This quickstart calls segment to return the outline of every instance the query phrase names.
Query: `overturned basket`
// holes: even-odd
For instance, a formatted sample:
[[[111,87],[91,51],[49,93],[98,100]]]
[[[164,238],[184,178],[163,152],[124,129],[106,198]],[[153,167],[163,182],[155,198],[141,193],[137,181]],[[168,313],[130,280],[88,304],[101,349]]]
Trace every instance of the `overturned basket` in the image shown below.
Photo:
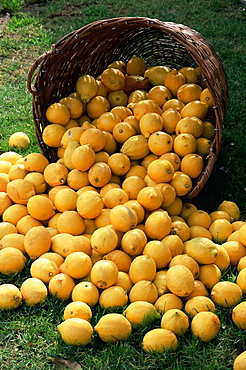
[[[213,108],[216,135],[211,145],[204,170],[195,183],[192,190],[186,197],[191,198],[197,195],[204,186],[210,175],[219,152],[222,138],[222,126],[228,102],[227,80],[222,61],[212,45],[199,33],[186,26],[169,22],[162,22],[158,20],[141,17],[126,17],[97,21],[90,24],[65,36],[52,46],[51,50],[39,57],[32,66],[28,75],[27,86],[33,97],[33,116],[37,140],[42,153],[47,157],[50,162],[57,160],[57,151],[44,144],[42,140],[42,132],[49,123],[46,118],[45,113],[49,105],[74,92],[76,80],[83,74],[90,74],[97,77],[112,62],[116,60],[128,61],[134,54],[144,58],[148,66],[163,65],[178,69],[184,66],[200,67],[208,87],[212,93],[215,104]]]

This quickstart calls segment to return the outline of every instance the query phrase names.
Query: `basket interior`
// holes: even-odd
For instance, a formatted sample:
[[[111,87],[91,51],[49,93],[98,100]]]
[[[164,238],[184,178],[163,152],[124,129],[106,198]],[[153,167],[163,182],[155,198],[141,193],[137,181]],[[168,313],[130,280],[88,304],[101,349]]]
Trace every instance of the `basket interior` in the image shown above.
[[[215,104],[213,111],[216,132],[216,136],[211,147],[217,157],[220,148],[222,125],[227,105],[227,81],[222,62],[212,45],[197,32],[183,25],[137,17],[135,18],[122,18],[95,22],[65,36],[35,63],[28,76],[28,86],[33,96],[33,115],[37,139],[41,150],[51,162],[57,160],[56,150],[46,146],[42,141],[43,128],[49,124],[45,116],[45,112],[49,105],[74,92],[77,79],[84,74],[89,74],[95,77],[99,76],[106,67],[115,60],[120,60],[127,62],[134,54],[142,57],[146,62],[147,66],[164,65],[178,69],[187,66],[195,67],[199,66],[205,77],[206,83],[212,93]],[[34,85],[30,85],[34,79]]]

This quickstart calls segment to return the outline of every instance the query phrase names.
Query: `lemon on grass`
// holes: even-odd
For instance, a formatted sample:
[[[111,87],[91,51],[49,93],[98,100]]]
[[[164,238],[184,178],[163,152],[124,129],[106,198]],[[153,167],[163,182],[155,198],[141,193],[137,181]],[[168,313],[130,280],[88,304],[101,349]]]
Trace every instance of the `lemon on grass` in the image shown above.
[[[103,290],[100,295],[99,300],[99,304],[102,308],[119,307],[123,307],[127,304],[128,300],[128,296],[127,293],[122,287],[114,285],[110,287]]]
[[[4,275],[9,275],[14,274],[23,270],[25,266],[26,261],[26,257],[25,256],[19,249],[11,247],[7,247],[0,250],[0,273]]]
[[[178,345],[178,341],[176,336],[172,331],[165,329],[161,328],[157,328],[151,330],[144,335],[142,343],[142,348],[143,346],[144,351],[148,352],[152,352],[152,351],[160,353],[162,353],[166,351],[174,351],[176,350]]]
[[[49,293],[54,295],[57,299],[62,300],[68,300],[75,285],[75,282],[72,277],[71,278],[68,274],[62,273],[61,273],[52,277],[50,281],[49,280],[48,289]]]
[[[182,302],[181,298],[174,294],[169,292],[164,294],[157,299],[154,305],[157,311],[162,314],[169,310],[174,308],[181,309],[182,307]]]
[[[220,321],[218,317],[215,313],[207,311],[197,313],[194,317],[191,322],[191,328],[192,334],[196,337],[200,338],[200,340],[204,342],[208,342],[215,338],[217,335],[220,329],[221,325]]]
[[[232,311],[232,316],[231,316],[234,323],[237,327],[243,330],[246,330],[246,301],[243,301],[235,306]]]
[[[241,300],[243,295],[242,290],[237,284],[229,281],[221,281],[214,285],[214,286],[211,291],[210,295],[215,304],[219,305],[220,306],[228,308],[236,306]]]
[[[224,219],[217,219],[213,221],[209,227],[209,230],[212,236],[213,240],[217,243],[221,243],[226,241],[228,237],[232,234],[232,225],[228,220]]]
[[[66,306],[64,310],[63,315],[64,320],[66,320],[70,318],[75,318],[75,317],[83,319],[89,321],[92,319],[92,311],[90,306],[84,302],[78,301],[74,301],[72,302],[71,302]]]
[[[161,314],[157,311],[155,307],[152,303],[145,301],[136,301],[131,303],[130,303],[124,311],[123,314],[130,323],[135,326],[145,326],[156,320],[160,319],[161,318]]]
[[[246,356],[246,351],[242,352],[235,358],[233,365],[233,370],[245,370]]]
[[[8,145],[9,143],[9,147],[15,147],[23,149],[27,149],[28,148],[30,144],[30,140],[28,136],[28,135],[23,132],[14,132],[9,138]]]
[[[44,258],[39,258],[32,262],[30,269],[30,273],[33,278],[37,278],[47,284],[51,279],[51,278],[59,273],[59,268],[56,264],[56,263],[48,259]]]
[[[23,302],[28,306],[33,306],[40,305],[44,303],[48,295],[48,291],[46,286],[44,282],[40,279],[31,277],[31,278],[26,279],[22,284],[20,288],[20,292],[21,292],[23,298]]]
[[[101,317],[100,319],[94,328],[94,329],[98,334],[101,340],[105,342],[115,343],[116,342],[127,339],[131,334],[132,330],[132,328],[131,324],[124,315],[116,313],[110,313]]]
[[[0,309],[6,309],[4,310],[14,309],[18,307],[21,304],[22,300],[22,295],[18,287],[13,284],[6,284],[8,283],[0,285]]]
[[[171,331],[177,336],[181,336],[185,334],[189,327],[189,319],[187,315],[182,311],[178,309],[171,309],[164,313],[162,317],[161,322],[161,328],[166,329]]]
[[[192,318],[200,312],[208,311],[213,312],[215,312],[215,307],[214,303],[209,297],[205,296],[196,296],[191,298],[185,303],[184,310],[190,318]]]
[[[75,317],[77,318],[70,318],[64,321],[60,324],[57,327],[62,339],[66,344],[71,345],[80,346],[89,344],[91,342],[93,331],[93,329],[91,325],[87,320],[80,318]]]
[[[236,281],[237,285],[241,288],[244,294],[246,293],[246,268],[244,268],[240,271],[239,271]]]

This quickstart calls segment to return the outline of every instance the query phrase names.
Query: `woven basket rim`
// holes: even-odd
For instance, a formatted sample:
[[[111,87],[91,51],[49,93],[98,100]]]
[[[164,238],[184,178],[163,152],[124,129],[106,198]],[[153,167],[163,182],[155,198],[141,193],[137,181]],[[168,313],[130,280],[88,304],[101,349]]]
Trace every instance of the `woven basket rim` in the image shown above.
[[[113,18],[100,20],[95,21],[69,33],[52,45],[50,50],[41,55],[33,64],[30,68],[27,79],[27,87],[33,98],[33,103],[34,123],[37,127],[42,119],[40,108],[39,96],[43,92],[39,90],[40,84],[40,72],[43,66],[57,56],[62,55],[71,44],[75,47],[81,40],[93,38],[93,33],[98,32],[112,30],[110,31],[124,32],[130,30],[155,29],[170,37],[184,48],[197,66],[199,66],[206,80],[206,83],[211,92],[215,102],[214,112],[216,123],[216,133],[206,160],[207,164],[203,172],[197,181],[195,187],[187,197],[193,197],[197,195],[204,186],[212,171],[213,166],[217,159],[221,144],[222,138],[222,127],[224,118],[228,103],[228,89],[226,73],[221,59],[211,43],[207,40],[197,31],[181,23],[168,22],[164,22],[157,19],[142,17],[117,17]],[[37,139],[41,140],[40,132]]]

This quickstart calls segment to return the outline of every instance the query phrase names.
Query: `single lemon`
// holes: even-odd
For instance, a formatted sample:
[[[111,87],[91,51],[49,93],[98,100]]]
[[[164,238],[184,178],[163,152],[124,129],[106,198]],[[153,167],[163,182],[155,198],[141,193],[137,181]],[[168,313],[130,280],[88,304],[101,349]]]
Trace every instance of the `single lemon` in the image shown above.
[[[93,331],[93,329],[91,325],[87,320],[81,318],[75,317],[77,318],[70,318],[64,321],[60,324],[57,327],[62,339],[66,344],[71,345],[80,346],[89,344],[91,342]]]
[[[156,351],[154,352],[162,353],[166,351],[175,351],[178,345],[178,341],[176,336],[172,331],[165,329],[161,328],[157,328],[151,330],[144,335],[143,339],[142,344],[144,351],[149,352]]]
[[[94,328],[94,329],[98,334],[102,341],[114,343],[126,339],[131,335],[132,329],[131,323],[122,314],[114,313],[110,313],[101,317],[100,319]]]

